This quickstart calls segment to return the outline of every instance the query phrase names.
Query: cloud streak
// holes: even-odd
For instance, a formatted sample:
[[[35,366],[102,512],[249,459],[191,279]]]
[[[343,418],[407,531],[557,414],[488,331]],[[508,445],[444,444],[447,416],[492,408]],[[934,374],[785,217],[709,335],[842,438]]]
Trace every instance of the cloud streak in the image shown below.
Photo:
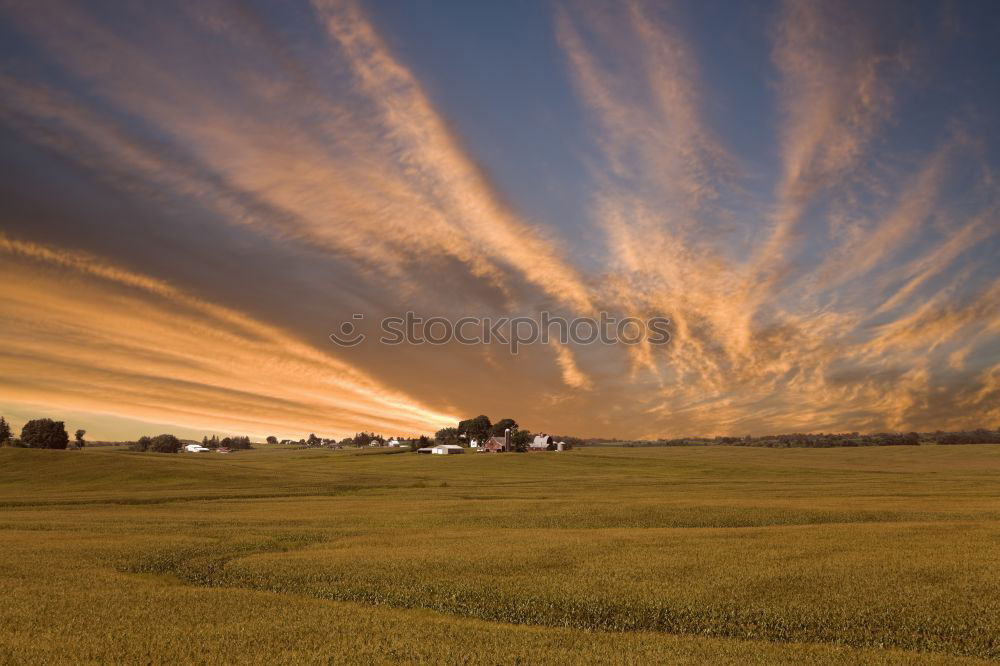
[[[0,253],[5,254],[2,298],[4,318],[3,355],[11,377],[20,378],[6,389],[7,399],[37,401],[74,409],[93,409],[150,421],[173,419],[182,425],[220,430],[248,430],[258,435],[298,432],[307,422],[312,429],[347,431],[375,426],[396,431],[423,431],[454,420],[451,415],[428,410],[409,397],[393,392],[364,374],[281,331],[232,310],[203,301],[161,281],[107,263],[83,253],[54,249],[0,235]],[[95,309],[103,313],[99,319],[90,316]]]

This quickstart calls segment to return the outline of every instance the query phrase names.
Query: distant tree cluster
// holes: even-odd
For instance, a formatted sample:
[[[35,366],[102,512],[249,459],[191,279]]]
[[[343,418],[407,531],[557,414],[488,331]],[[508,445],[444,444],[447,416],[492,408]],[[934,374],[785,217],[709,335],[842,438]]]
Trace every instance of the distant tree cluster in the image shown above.
[[[130,449],[134,451],[162,453],[178,453],[182,446],[182,442],[175,436],[171,434],[162,434],[153,437],[147,436],[141,437],[130,445]]]
[[[564,449],[571,449],[577,447],[583,447],[589,444],[597,443],[598,440],[591,440],[578,437],[561,435],[552,435],[553,442],[564,442]]]
[[[461,421],[458,423],[457,434],[467,444],[473,440],[475,440],[481,444],[487,440],[493,433],[493,426],[489,418],[485,415],[481,415],[474,418]]]
[[[531,443],[534,438],[534,434],[528,430],[513,429],[510,436],[510,444],[513,451],[522,453],[528,451]]]
[[[447,427],[436,432],[434,437],[435,441],[440,444],[461,445],[462,441],[460,434],[459,429],[455,427]]]
[[[67,449],[69,438],[64,422],[44,418],[28,421],[22,428],[20,440],[24,446],[32,448],[57,449]]]
[[[977,429],[970,431],[946,432],[938,431],[934,433],[930,433],[928,436],[939,444],[949,445],[966,444],[977,444],[1000,443],[1000,430]]]
[[[385,438],[380,434],[364,432],[360,432],[355,434],[351,441],[353,446],[358,447],[367,447],[373,445],[380,446],[384,444]]]
[[[333,438],[321,437],[311,432],[308,437],[297,440],[290,439],[279,440],[282,445],[296,444],[300,446],[313,448],[322,447],[331,448],[364,447],[372,445],[381,446],[387,441],[383,435],[372,432],[360,432],[351,437],[346,437],[338,441]],[[270,436],[266,440],[268,444],[275,444],[279,443],[278,437]]]
[[[233,450],[248,450],[252,448],[251,439],[247,436],[225,437],[220,439],[216,434],[210,437],[204,436],[202,442],[202,446],[212,449],[218,449],[223,448]]]

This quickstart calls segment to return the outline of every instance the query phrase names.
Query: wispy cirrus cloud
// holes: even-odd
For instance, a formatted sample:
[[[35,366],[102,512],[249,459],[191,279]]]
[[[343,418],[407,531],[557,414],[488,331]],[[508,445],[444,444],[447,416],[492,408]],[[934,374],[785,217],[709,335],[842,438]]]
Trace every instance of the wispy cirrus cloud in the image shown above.
[[[68,409],[88,409],[154,422],[173,419],[188,426],[227,431],[246,430],[260,436],[277,433],[296,434],[305,426],[324,432],[358,430],[375,426],[390,431],[418,431],[432,429],[455,420],[453,416],[425,408],[411,398],[387,388],[365,374],[274,327],[217,304],[206,302],[158,279],[119,267],[93,256],[14,239],[0,233],[0,252],[3,256],[0,295],[3,314],[2,354],[8,374],[2,396],[11,400],[41,402]]]
[[[948,177],[958,160],[970,157],[963,141],[948,136],[914,171],[889,171],[871,153],[897,108],[896,87],[909,68],[913,46],[906,31],[842,3],[784,3],[772,23],[771,39],[779,113],[777,153],[780,159],[771,201],[752,202],[743,192],[733,158],[706,124],[703,84],[694,52],[670,14],[636,1],[620,12],[592,7],[557,10],[557,34],[581,99],[593,112],[596,146],[605,159],[593,161],[602,187],[595,197],[595,220],[606,230],[615,278],[608,284],[625,310],[669,312],[675,325],[675,342],[669,350],[633,349],[635,362],[655,372],[656,403],[647,413],[715,432],[758,427],[779,418],[790,427],[813,429],[848,423],[897,428],[914,421],[946,384],[943,361],[919,357],[913,345],[962,346],[968,325],[981,321],[993,298],[990,288],[975,294],[966,304],[940,309],[955,294],[943,285],[929,303],[888,323],[871,321],[925,287],[976,242],[992,236],[987,214],[974,218],[941,243],[932,227],[956,200]],[[724,205],[735,196],[747,212],[759,211],[753,243],[743,248],[735,238],[705,233],[731,217]],[[801,242],[822,235],[831,239],[821,252]],[[632,76],[621,76],[628,62]]]

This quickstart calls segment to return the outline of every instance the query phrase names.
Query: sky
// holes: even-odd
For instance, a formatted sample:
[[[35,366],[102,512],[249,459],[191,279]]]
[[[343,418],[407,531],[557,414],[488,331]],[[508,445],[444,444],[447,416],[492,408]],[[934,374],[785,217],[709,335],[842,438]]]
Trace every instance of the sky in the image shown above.
[[[147,433],[342,437],[362,430],[401,435],[428,433],[478,414],[514,418],[523,428],[565,435],[634,438],[812,432],[936,430],[1000,426],[1000,8],[995,2],[612,2],[511,0],[503,3],[318,0],[299,2],[197,0],[148,3],[2,0],[0,15],[0,412],[18,428],[28,418],[53,417],[98,439],[130,439]],[[670,342],[664,345],[537,342],[512,353],[504,344],[381,344],[378,322],[410,312],[422,317],[652,317],[669,318]],[[348,321],[369,337],[354,347],[338,346],[329,337]]]

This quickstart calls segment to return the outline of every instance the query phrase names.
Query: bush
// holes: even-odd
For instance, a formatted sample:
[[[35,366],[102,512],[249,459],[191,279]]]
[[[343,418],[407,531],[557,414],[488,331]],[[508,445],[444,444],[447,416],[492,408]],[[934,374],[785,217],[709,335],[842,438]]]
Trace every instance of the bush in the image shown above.
[[[130,445],[130,449],[134,451],[146,452],[169,453],[178,453],[182,446],[180,440],[173,435],[169,434],[162,434],[154,437],[144,436]]]
[[[32,448],[55,449],[67,449],[69,438],[63,422],[50,419],[35,419],[27,422],[22,429],[20,438],[24,445]]]

